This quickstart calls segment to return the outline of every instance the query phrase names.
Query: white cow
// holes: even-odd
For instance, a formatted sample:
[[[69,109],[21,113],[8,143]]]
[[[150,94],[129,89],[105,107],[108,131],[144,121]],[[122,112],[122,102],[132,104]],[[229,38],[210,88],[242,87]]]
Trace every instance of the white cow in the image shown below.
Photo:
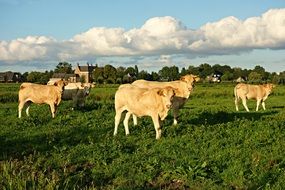
[[[18,110],[19,114],[18,117],[21,118],[21,114],[22,110],[25,105],[27,106],[26,111],[27,116],[29,116],[29,110],[31,103],[42,104],[48,104],[50,107],[53,119],[55,117],[55,113],[57,109],[57,107],[61,101],[62,95],[64,89],[64,85],[68,84],[65,81],[61,80],[56,82],[55,81],[54,85],[44,85],[29,83],[24,83],[20,86],[19,95],[19,101]]]
[[[236,111],[239,111],[238,106],[239,99],[242,99],[243,106],[244,106],[247,112],[249,112],[246,102],[247,99],[256,99],[257,101],[256,111],[258,111],[260,103],[261,103],[264,110],[266,109],[265,106],[265,101],[268,97],[275,85],[271,84],[255,85],[246,84],[242,83],[240,83],[235,86],[234,91],[235,97],[235,101]]]
[[[121,85],[115,94],[115,108],[116,112],[115,121],[115,126],[114,135],[116,135],[122,112],[127,111],[124,121],[125,132],[127,136],[129,133],[128,122],[129,118],[132,114],[139,117],[145,116],[149,116],[152,118],[156,132],[156,139],[159,139],[161,136],[161,132],[160,121],[164,120],[167,115],[172,103],[171,101],[174,95],[175,95],[173,87],[155,88],[150,89],[140,88],[130,84],[124,84],[126,85]]]
[[[169,86],[176,89],[175,93],[175,97],[173,98],[172,107],[173,112],[174,120],[173,124],[176,125],[177,124],[177,120],[179,109],[182,108],[188,99],[193,89],[196,82],[200,80],[198,76],[190,74],[183,76],[179,80],[167,82],[148,81],[144,80],[137,80],[132,83],[134,85],[143,88],[151,88],[164,87]],[[134,116],[133,117],[135,126],[137,122],[137,120],[135,116]]]
[[[64,100],[72,100],[73,102],[73,108],[80,107],[84,107],[86,98],[90,93],[92,87],[91,83],[69,83],[68,85],[64,87],[64,90],[62,98]]]

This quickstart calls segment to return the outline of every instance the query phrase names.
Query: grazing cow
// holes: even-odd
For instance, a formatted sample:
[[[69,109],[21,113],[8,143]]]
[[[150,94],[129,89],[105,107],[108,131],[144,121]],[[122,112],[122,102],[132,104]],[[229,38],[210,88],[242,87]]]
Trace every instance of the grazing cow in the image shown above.
[[[73,100],[73,108],[80,107],[84,107],[85,103],[85,100],[87,96],[88,96],[90,92],[92,87],[91,83],[69,83],[68,85],[64,87],[63,95],[62,96],[62,100]]]
[[[240,83],[235,86],[234,91],[235,97],[235,101],[236,111],[239,111],[238,106],[239,98],[243,99],[242,100],[243,105],[248,113],[249,111],[249,110],[247,106],[246,99],[256,99],[257,101],[256,111],[258,111],[258,109],[261,102],[262,104],[262,106],[265,111],[265,101],[268,97],[275,85],[271,84],[255,85],[246,84],[242,83]]]
[[[188,99],[194,87],[195,82],[199,81],[200,79],[199,77],[191,74],[190,75],[186,75],[181,77],[180,80],[168,82],[147,81],[145,80],[137,80],[132,83],[134,85],[143,88],[153,88],[170,86],[176,89],[175,93],[175,97],[173,98],[172,105],[174,120],[173,124],[175,125],[177,124],[177,120],[179,109],[182,108]],[[135,126],[137,123],[137,121],[135,116],[133,116]]]
[[[129,118],[132,114],[138,117],[147,116],[151,116],[156,132],[156,139],[160,139],[161,135],[160,121],[163,121],[166,117],[171,106],[171,101],[175,94],[173,87],[156,88],[150,89],[140,88],[130,84],[124,84],[119,87],[115,94],[115,112],[116,110],[114,135],[118,134],[117,133],[118,126],[120,122],[122,112],[127,111],[124,121],[125,132],[127,136],[129,133],[128,122]]]
[[[22,110],[25,105],[27,106],[26,111],[27,116],[29,116],[29,109],[32,102],[38,104],[49,104],[51,110],[52,116],[54,119],[57,107],[61,101],[62,94],[64,87],[67,83],[65,81],[61,80],[56,82],[55,81],[54,85],[44,85],[29,83],[24,83],[20,86],[19,95],[19,101],[18,110],[19,114],[18,117],[21,118],[21,114]]]

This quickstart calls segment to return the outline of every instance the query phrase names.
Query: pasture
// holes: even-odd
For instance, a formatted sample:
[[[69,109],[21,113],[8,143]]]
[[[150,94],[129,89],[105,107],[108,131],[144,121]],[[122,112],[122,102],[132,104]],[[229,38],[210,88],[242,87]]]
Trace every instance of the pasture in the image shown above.
[[[233,92],[234,84],[198,84],[184,108],[180,110],[180,115],[177,126],[173,126],[171,113],[162,124],[162,136],[161,140],[155,140],[155,131],[150,117],[138,118],[138,126],[134,127],[130,121],[130,135],[125,137],[124,126],[120,124],[117,137],[113,137],[114,123],[114,96],[117,86],[99,87],[92,89],[85,109],[71,111],[72,101],[65,101],[60,104],[55,119],[52,120],[48,105],[31,105],[29,119],[23,111],[21,120],[17,118],[18,92],[19,84],[0,84],[0,189],[220,189],[285,189],[285,86],[278,86],[266,101],[266,111],[255,112],[256,101],[248,101],[248,106],[251,112],[247,113],[240,102],[240,112],[235,111]]]

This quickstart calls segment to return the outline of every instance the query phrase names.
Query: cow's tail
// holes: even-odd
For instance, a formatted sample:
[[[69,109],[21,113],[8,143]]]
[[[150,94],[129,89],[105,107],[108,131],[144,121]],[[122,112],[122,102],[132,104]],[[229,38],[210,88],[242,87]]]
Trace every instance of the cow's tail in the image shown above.
[[[237,89],[239,88],[238,84],[234,89],[234,95],[236,102],[238,100]]]

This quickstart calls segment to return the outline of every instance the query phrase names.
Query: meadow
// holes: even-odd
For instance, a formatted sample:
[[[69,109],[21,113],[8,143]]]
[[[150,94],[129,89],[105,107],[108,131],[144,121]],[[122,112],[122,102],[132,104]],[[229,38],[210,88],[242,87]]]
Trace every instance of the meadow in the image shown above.
[[[117,137],[113,137],[114,123],[114,96],[117,86],[100,86],[93,89],[87,100],[85,109],[71,110],[72,102],[66,100],[60,104],[55,119],[51,118],[49,107],[45,105],[32,105],[30,109],[31,117],[26,117],[25,112],[22,119],[17,118],[18,93],[19,84],[0,84],[0,189],[119,189],[243,189],[285,189],[285,86],[277,86],[266,102],[267,110],[255,112],[256,101],[248,101],[248,106],[251,112],[247,113],[241,104],[239,113],[235,111],[233,92],[234,83],[206,84],[197,84],[186,105],[181,109],[178,125],[173,127],[172,112],[162,123],[162,136],[161,140],[155,140],[155,131],[151,119],[147,117],[140,118],[136,127],[130,121],[130,135],[125,137],[124,126],[120,124]]]

